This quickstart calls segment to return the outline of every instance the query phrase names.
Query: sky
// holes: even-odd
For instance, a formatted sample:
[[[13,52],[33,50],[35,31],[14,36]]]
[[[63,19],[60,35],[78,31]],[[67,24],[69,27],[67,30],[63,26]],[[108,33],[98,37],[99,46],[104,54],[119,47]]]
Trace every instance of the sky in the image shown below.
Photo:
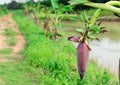
[[[9,3],[13,0],[0,0],[0,4]],[[23,2],[28,0],[15,0],[18,2]],[[39,0],[35,0],[33,1],[37,1]]]
[[[10,0],[0,0],[0,4],[9,3],[12,1]]]

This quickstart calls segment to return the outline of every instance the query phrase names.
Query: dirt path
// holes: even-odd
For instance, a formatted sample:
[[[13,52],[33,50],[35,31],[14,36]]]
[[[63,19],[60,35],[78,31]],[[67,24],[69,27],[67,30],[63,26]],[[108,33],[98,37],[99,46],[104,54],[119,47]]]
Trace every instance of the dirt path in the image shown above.
[[[21,37],[21,34],[19,30],[18,31],[18,27],[16,23],[14,22],[12,18],[12,14],[7,14],[9,15],[3,16],[0,20],[0,49],[5,48],[12,48],[13,50],[13,52],[18,52],[23,48],[25,41],[23,37],[22,35]],[[17,40],[17,42],[15,46],[11,46],[7,45],[4,41],[6,38],[5,34],[4,36],[3,33],[6,28],[10,28],[14,30],[16,32],[17,32],[16,36],[15,36]]]
[[[17,25],[12,18],[12,14],[7,14],[9,15],[6,15],[0,18],[0,64],[11,62],[15,61],[13,62],[17,61],[16,60],[21,58],[20,52],[23,48],[25,43],[25,41],[19,30]],[[14,46],[12,46],[6,43],[5,41],[7,38],[4,33],[6,28],[10,28],[11,29],[16,33],[14,37],[16,38],[16,42]],[[12,51],[9,53],[8,54],[4,49],[9,49]],[[0,79],[0,85],[1,85],[4,80],[5,79]],[[1,51],[2,50],[3,50],[5,51],[2,51],[2,54]],[[8,56],[10,57],[5,57]]]

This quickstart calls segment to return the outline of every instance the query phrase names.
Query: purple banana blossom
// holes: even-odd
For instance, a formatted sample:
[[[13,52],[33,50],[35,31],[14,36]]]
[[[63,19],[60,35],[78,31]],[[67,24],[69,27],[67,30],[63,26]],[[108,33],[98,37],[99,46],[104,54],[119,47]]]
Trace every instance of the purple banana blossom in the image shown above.
[[[87,66],[89,55],[89,47],[85,42],[81,42],[79,41],[80,37],[76,37],[72,36],[67,38],[69,39],[68,40],[75,42],[78,42],[79,43],[77,49],[77,64],[78,70],[81,80],[83,79]]]
[[[79,42],[80,37],[73,36],[69,36],[71,37],[68,37],[69,42],[70,41]]]

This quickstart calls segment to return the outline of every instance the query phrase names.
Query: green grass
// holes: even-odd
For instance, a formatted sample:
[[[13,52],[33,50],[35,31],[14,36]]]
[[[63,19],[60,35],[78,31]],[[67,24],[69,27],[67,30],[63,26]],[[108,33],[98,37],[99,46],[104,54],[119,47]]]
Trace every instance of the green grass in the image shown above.
[[[31,68],[37,69],[41,69],[39,72],[42,74],[32,75],[31,73],[32,77],[37,77],[36,82],[32,85],[118,85],[115,79],[110,75],[108,71],[104,70],[99,70],[98,66],[94,63],[89,63],[89,64],[85,77],[82,81],[79,78],[79,76],[76,67],[75,49],[71,44],[71,43],[67,41],[65,40],[67,39],[63,38],[54,42],[48,39],[46,39],[44,34],[42,30],[31,21],[24,16],[21,12],[17,11],[18,12],[14,12],[14,17],[13,15],[14,20],[18,23],[20,30],[23,34],[26,40],[26,47],[24,53],[24,62],[25,62],[32,67]],[[23,83],[26,85],[28,84]],[[35,71],[36,70],[32,71],[35,72]]]
[[[16,32],[14,32],[14,30],[10,28],[6,28],[4,34],[4,35],[8,38],[4,41],[11,46],[17,45],[16,44],[17,41],[15,37]]]
[[[0,17],[6,14],[10,13],[10,10],[5,10],[0,8]]]
[[[4,80],[2,81],[4,82],[0,83],[0,85],[39,85],[39,82],[36,81],[39,79],[38,73],[40,76],[42,74],[41,71],[42,73],[41,69],[37,68],[37,69],[30,66],[31,65],[26,65],[25,63],[21,62],[15,62],[17,63],[12,64],[14,63],[10,63],[0,64],[0,79]]]
[[[4,49],[0,49],[0,54],[11,54],[12,53],[12,49],[8,48],[2,48]]]

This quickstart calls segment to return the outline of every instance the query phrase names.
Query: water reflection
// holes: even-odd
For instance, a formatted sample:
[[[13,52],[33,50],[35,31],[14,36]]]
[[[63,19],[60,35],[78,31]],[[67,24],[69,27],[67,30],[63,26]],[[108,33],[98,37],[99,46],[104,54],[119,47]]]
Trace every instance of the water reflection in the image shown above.
[[[119,61],[120,55],[119,57],[120,53],[120,41],[116,42],[111,40],[108,38],[103,38],[100,42],[94,41],[90,43],[91,49],[92,47],[92,51],[90,53],[90,58],[94,60],[99,64],[97,65],[104,67],[102,68],[107,68],[108,69],[113,73],[117,74],[118,72],[118,67]]]

